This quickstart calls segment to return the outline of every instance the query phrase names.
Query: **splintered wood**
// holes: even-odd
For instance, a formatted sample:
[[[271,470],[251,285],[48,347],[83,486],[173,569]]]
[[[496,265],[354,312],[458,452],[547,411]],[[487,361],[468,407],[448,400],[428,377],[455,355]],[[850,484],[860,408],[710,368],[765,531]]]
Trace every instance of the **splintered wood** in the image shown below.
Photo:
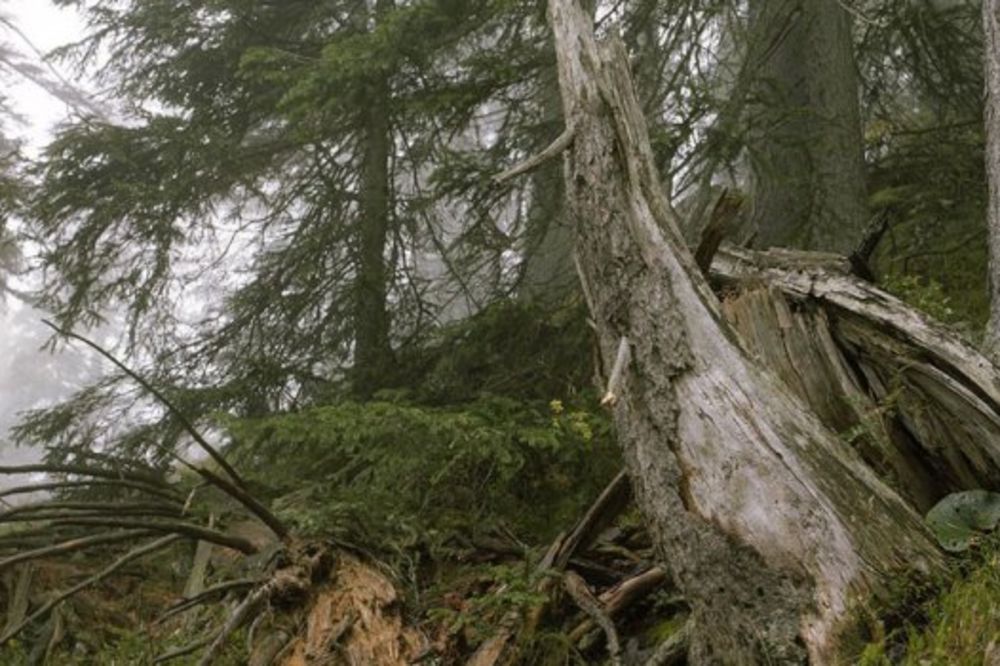
[[[405,666],[426,648],[426,641],[420,633],[404,625],[397,593],[390,580],[371,566],[347,554],[341,554],[330,582],[323,585],[316,593],[307,617],[305,631],[295,641],[282,666],[312,666],[346,664],[363,664],[373,666]]]

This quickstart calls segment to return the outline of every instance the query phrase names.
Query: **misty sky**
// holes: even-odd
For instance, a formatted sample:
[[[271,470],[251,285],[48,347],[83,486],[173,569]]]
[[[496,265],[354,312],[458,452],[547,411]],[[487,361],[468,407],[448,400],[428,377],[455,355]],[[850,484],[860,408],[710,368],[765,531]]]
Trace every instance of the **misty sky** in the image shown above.
[[[87,358],[77,347],[56,355],[38,350],[49,335],[39,320],[42,314],[14,299],[7,299],[0,308],[0,438],[13,421],[17,412],[55,400],[80,385],[90,373]],[[25,140],[28,154],[35,154],[45,144],[53,129],[69,113],[66,105],[37,86],[10,75],[2,80],[2,90],[15,110],[23,116],[23,122],[8,125],[7,130],[13,137]],[[82,24],[74,11],[57,9],[46,0],[0,0],[0,12],[14,21],[35,47],[45,51],[82,37]],[[30,45],[15,33],[0,25],[4,42],[26,56],[35,57]],[[0,444],[0,459],[7,463],[24,460],[28,452],[14,451]],[[80,85],[79,78],[66,71],[67,78]]]

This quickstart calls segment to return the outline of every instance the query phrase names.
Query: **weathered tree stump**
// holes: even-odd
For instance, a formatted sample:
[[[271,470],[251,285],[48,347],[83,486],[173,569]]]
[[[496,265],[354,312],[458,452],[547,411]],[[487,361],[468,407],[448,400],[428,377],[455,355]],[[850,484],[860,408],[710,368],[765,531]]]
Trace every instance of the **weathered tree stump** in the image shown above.
[[[695,663],[799,663],[807,657],[815,663],[833,663],[840,658],[843,636],[853,628],[856,606],[883,592],[902,568],[937,569],[941,555],[913,507],[881,480],[854,450],[760,361],[752,359],[744,343],[722,315],[722,308],[688,251],[656,175],[643,118],[631,83],[627,59],[619,39],[596,40],[591,20],[575,0],[549,0],[549,15],[555,38],[566,124],[575,133],[567,155],[567,193],[577,225],[577,249],[584,285],[603,357],[619,381],[610,390],[618,434],[637,500],[660,553],[692,608],[691,661]],[[807,329],[822,322],[803,322]]]

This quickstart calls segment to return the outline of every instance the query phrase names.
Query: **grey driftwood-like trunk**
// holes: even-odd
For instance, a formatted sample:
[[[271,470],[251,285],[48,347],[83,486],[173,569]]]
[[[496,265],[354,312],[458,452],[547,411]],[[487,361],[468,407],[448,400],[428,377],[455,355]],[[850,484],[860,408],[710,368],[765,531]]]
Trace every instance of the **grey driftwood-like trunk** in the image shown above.
[[[604,358],[626,360],[621,373],[611,373],[615,422],[637,500],[660,553],[692,608],[691,661],[697,663],[834,663],[843,634],[851,628],[855,606],[883,590],[889,578],[903,569],[933,570],[940,565],[939,553],[914,509],[887,485],[780,380],[747,354],[736,333],[726,324],[718,301],[687,251],[655,174],[644,121],[631,84],[625,51],[618,39],[596,40],[591,21],[574,0],[549,0],[549,16],[555,37],[565,118],[574,138],[567,152],[567,194],[577,225],[577,249],[584,287]]]
[[[991,301],[991,314],[987,325],[984,347],[988,355],[996,361],[1000,356],[1000,124],[1000,47],[1000,0],[983,0],[984,56],[984,70],[987,92],[984,111],[986,142],[986,167],[989,191],[987,209],[989,260],[989,277]]]

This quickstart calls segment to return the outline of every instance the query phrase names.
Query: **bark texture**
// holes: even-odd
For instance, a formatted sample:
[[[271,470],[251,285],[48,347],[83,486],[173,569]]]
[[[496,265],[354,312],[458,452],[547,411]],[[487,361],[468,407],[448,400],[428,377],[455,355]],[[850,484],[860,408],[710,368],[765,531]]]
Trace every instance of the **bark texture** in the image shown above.
[[[858,245],[867,222],[858,81],[853,55],[850,16],[840,3],[827,0],[752,0],[749,53],[755,65],[749,137],[757,247],[779,246],[848,253]]]
[[[986,141],[986,168],[988,179],[988,200],[987,213],[989,260],[989,278],[991,302],[991,313],[987,326],[984,345],[988,355],[995,361],[1000,359],[1000,125],[1000,38],[1000,0],[983,0],[984,46],[984,70],[987,92],[984,114]]]
[[[835,661],[840,635],[849,626],[853,603],[879,592],[893,570],[907,568],[935,569],[940,559],[917,514],[773,375],[749,359],[735,333],[725,324],[719,304],[688,253],[657,180],[642,114],[632,88],[624,49],[617,39],[597,43],[590,20],[574,0],[550,0],[549,11],[557,47],[564,113],[577,132],[567,163],[567,188],[577,228],[577,249],[604,359],[613,360],[623,336],[628,342],[630,360],[616,389],[615,420],[636,496],[662,557],[692,606],[693,631],[690,657],[693,663],[797,663],[809,657],[819,664]]]
[[[388,74],[384,73],[369,80],[365,98],[370,104],[364,110],[364,153],[360,179],[360,205],[356,286],[354,319],[355,323],[354,384],[355,392],[362,398],[370,397],[392,369],[392,354],[389,337],[390,321],[387,305],[387,264],[385,256],[391,216],[390,167],[392,144]],[[375,6],[376,22],[394,7],[394,0],[378,0]]]

